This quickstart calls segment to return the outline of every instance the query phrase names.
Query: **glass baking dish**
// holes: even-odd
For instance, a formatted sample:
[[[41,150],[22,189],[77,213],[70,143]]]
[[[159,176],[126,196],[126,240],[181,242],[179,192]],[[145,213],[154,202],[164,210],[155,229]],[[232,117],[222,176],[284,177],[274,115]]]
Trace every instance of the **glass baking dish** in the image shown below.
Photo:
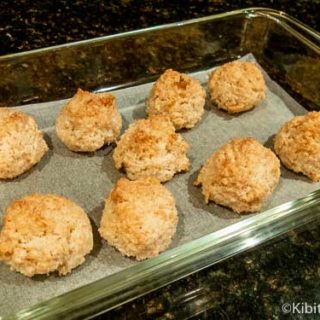
[[[319,76],[320,56],[320,37],[318,33],[283,13],[267,9],[251,8],[173,24],[161,26],[59,46],[0,57],[0,70],[7,76],[0,79],[1,106],[13,106],[69,98],[78,87],[96,91],[110,91],[152,81],[168,67],[188,72],[204,70],[227,61],[252,53],[265,70],[299,102],[309,110],[320,109],[320,80]],[[285,234],[294,229],[320,220],[320,190],[300,199],[284,204],[248,218],[198,239],[165,252],[159,256],[140,263],[134,266],[92,283],[18,312],[10,318],[27,319],[55,319],[59,317],[71,319],[92,317],[165,285],[260,244]]]

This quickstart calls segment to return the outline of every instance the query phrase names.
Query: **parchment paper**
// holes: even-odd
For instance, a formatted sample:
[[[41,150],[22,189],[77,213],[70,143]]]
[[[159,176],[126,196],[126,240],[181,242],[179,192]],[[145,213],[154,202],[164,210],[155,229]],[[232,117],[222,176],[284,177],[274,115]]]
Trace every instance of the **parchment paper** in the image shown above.
[[[54,125],[58,110],[67,102],[67,100],[26,106],[17,108],[34,116],[43,130],[50,149],[45,158],[29,172],[12,181],[0,181],[0,208],[1,216],[10,202],[32,192],[55,193],[68,197],[83,207],[90,217],[93,225],[95,239],[94,250],[88,255],[84,264],[74,270],[67,276],[59,277],[55,274],[48,276],[36,276],[31,279],[12,271],[4,263],[0,264],[0,317],[12,313],[94,281],[133,265],[138,262],[123,256],[98,236],[97,230],[101,216],[105,196],[109,193],[117,179],[123,175],[115,169],[112,158],[113,146],[108,146],[93,154],[79,154],[71,152],[58,140],[54,131]],[[305,109],[296,102],[265,74],[268,89],[266,99],[260,106],[248,112],[231,116],[217,109],[207,102],[205,113],[200,124],[193,129],[180,132],[191,146],[189,154],[192,166],[188,173],[176,175],[171,181],[165,184],[172,192],[176,198],[179,215],[178,228],[171,247],[177,246],[222,228],[251,215],[240,216],[226,209],[212,203],[205,205],[200,188],[193,187],[193,183],[202,164],[214,151],[232,138],[238,136],[252,136],[270,148],[273,136],[283,124],[294,116],[305,113]],[[268,209],[288,201],[299,198],[319,188],[319,184],[312,183],[306,178],[282,168],[281,181],[263,209]],[[124,120],[124,129],[135,119],[145,117],[144,102],[152,84],[147,84],[114,92]],[[192,75],[206,85],[208,74],[207,70]],[[253,56],[249,55],[241,59],[254,60]]]

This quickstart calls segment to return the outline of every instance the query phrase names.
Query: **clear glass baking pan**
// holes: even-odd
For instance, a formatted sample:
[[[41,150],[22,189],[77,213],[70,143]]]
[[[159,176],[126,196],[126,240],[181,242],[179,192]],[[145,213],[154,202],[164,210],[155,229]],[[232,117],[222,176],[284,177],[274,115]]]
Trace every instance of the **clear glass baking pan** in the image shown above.
[[[98,91],[114,90],[152,81],[163,71],[169,67],[187,72],[204,70],[227,61],[238,58],[248,53],[253,53],[255,57],[272,78],[280,84],[298,101],[307,109],[320,109],[320,34],[283,13],[269,9],[251,8],[207,17],[74,43],[0,57],[0,70],[4,76],[0,78],[0,106],[13,106],[37,102],[56,100],[70,97],[78,87]],[[80,319],[92,317],[179,279],[270,240],[284,235],[290,231],[305,225],[319,223],[320,219],[320,190],[302,198],[279,206],[253,216],[198,239],[165,252],[159,256],[148,260],[95,282],[56,297],[24,310],[18,310],[12,319]]]

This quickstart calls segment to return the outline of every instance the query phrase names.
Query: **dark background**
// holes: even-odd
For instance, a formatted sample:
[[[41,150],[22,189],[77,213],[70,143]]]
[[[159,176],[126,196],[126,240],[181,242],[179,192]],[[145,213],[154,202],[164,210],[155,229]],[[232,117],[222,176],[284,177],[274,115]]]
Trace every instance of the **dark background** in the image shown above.
[[[45,0],[41,1],[19,0],[21,1],[3,0],[0,3],[0,55],[28,50],[97,37],[140,28],[184,20],[247,7],[268,7],[284,11],[319,30],[320,26],[319,15],[314,13],[320,12],[320,0],[311,1],[303,0],[296,1],[292,0],[279,1],[275,0],[252,1],[197,0],[180,1],[176,0],[166,1],[157,0],[141,1],[136,0],[108,1],[86,1],[82,0],[72,1],[61,0],[57,1]]]

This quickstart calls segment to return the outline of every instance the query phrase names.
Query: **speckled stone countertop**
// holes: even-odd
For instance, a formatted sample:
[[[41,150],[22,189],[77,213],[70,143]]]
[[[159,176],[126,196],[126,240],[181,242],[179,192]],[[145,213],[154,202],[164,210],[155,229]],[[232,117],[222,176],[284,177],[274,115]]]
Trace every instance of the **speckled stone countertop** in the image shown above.
[[[300,0],[296,1],[290,0],[261,0],[253,1],[249,0],[243,1],[206,0],[164,1],[160,0],[154,1],[150,0],[146,1],[130,0],[114,1],[100,1],[96,0],[90,1],[79,0],[71,1],[66,0],[50,1],[46,0],[40,1],[21,0],[17,1],[1,0],[0,5],[0,55],[56,45],[73,41],[82,40],[156,25],[179,21],[247,7],[268,7],[284,11],[318,30],[320,26],[318,13],[320,4],[320,0]]]
[[[320,303],[320,226],[315,225],[310,228],[297,232],[292,232],[286,237],[227,260],[165,287],[105,314],[98,318],[105,319],[262,319],[306,319],[307,315],[296,313],[285,314],[281,308],[284,303],[305,302],[311,305]],[[46,1],[36,1],[22,0],[14,2],[6,0],[1,0],[0,5],[0,55],[12,53],[121,32],[140,28],[198,17],[245,7],[258,6],[280,9],[319,30],[320,26],[319,14],[320,1],[293,0],[279,1],[213,1],[205,0],[171,1],[140,1],[134,0],[112,1]],[[311,315],[309,319],[320,319],[320,313]]]

